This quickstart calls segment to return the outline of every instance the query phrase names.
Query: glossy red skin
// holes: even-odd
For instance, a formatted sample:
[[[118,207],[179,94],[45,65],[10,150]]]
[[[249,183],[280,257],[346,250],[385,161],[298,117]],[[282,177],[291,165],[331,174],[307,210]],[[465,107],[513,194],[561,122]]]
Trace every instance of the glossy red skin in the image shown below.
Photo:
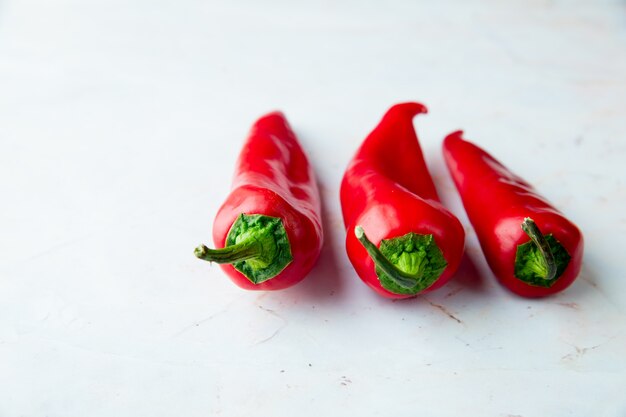
[[[538,194],[532,186],[511,172],[489,154],[477,146],[463,139],[461,130],[446,136],[443,145],[443,152],[448,167],[463,201],[464,206],[478,238],[489,265],[500,282],[514,293],[526,297],[543,297],[559,292],[571,285],[580,272],[583,252],[583,237],[579,229],[546,200]],[[526,216],[532,218],[544,235],[551,234],[558,240],[571,256],[571,260],[560,278],[549,288],[530,285],[515,277],[514,269],[517,246],[531,240],[521,228],[521,223]]]
[[[323,239],[320,198],[315,176],[306,156],[283,114],[279,112],[273,112],[260,118],[253,126],[239,156],[235,171],[231,193],[218,211],[213,227],[213,237],[216,247],[223,248],[229,231],[240,214],[258,214],[281,218],[290,243],[293,260],[287,267],[276,276],[262,283],[254,284],[230,264],[220,265],[234,283],[242,288],[250,290],[277,290],[289,287],[301,281],[313,267],[320,253]]]
[[[365,140],[350,163],[344,175],[340,191],[344,223],[347,229],[346,248],[350,260],[360,278],[369,286],[384,297],[398,299],[414,297],[416,295],[395,294],[382,287],[375,271],[374,263],[353,232],[357,225],[362,226],[369,239],[378,247],[381,240],[399,237],[410,232],[433,235],[448,264],[441,276],[428,288],[423,293],[435,290],[445,284],[457,270],[464,249],[464,230],[458,219],[442,206],[424,160],[413,125],[413,116],[427,112],[426,106],[416,103],[402,103],[390,108],[379,124]]]

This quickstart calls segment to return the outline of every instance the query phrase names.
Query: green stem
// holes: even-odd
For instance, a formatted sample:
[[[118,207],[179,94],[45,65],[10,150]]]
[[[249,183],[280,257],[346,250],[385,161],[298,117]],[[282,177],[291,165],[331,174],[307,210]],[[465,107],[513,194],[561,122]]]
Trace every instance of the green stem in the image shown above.
[[[357,238],[365,248],[377,267],[381,269],[384,273],[398,285],[404,288],[414,288],[423,275],[423,270],[421,270],[416,274],[409,274],[401,270],[391,263],[367,237],[362,226],[357,226],[354,231]]]
[[[549,244],[534,221],[530,218],[525,218],[521,225],[522,230],[527,234],[540,251],[542,260],[546,269],[546,273],[545,280],[550,281],[556,277],[557,271],[557,266]]]
[[[249,240],[220,249],[211,249],[204,245],[200,245],[194,249],[195,256],[201,259],[211,262],[215,262],[221,264],[238,262],[258,257],[261,255],[262,250],[262,246],[257,240]]]

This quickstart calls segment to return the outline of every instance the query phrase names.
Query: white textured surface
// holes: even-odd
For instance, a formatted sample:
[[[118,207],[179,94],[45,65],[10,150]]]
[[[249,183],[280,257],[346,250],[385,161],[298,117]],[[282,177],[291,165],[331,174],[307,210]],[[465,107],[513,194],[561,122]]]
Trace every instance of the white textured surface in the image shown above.
[[[295,6],[293,2],[129,1],[1,1],[0,11],[0,416],[342,416],[588,416],[617,417],[626,416],[626,274],[623,267],[626,230],[626,7],[625,1],[403,2],[325,2]],[[428,105],[431,113],[415,120],[424,150],[444,201],[468,224],[438,151],[443,135],[458,128],[535,185],[583,229],[586,239],[585,265],[581,277],[568,291],[550,299],[531,301],[514,297],[495,283],[470,231],[466,248],[470,258],[459,277],[437,293],[408,302],[391,302],[378,297],[357,279],[345,256],[337,186],[349,157],[390,104],[415,99]],[[318,266],[303,284],[279,293],[243,292],[230,283],[218,268],[194,259],[191,251],[198,242],[209,241],[212,218],[227,193],[235,157],[254,118],[277,107],[285,111],[316,168],[323,193],[327,241]]]

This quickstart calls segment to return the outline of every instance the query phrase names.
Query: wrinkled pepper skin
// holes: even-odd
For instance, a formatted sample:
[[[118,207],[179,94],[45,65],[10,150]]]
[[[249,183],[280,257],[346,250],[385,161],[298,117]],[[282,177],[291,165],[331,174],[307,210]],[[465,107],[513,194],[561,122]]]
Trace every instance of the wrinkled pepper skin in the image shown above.
[[[222,268],[235,284],[242,288],[250,290],[277,290],[289,287],[303,280],[313,267],[320,254],[323,238],[320,197],[314,173],[305,154],[283,114],[279,112],[273,112],[262,117],[254,124],[239,156],[235,171],[231,192],[217,213],[213,226],[213,239],[217,248],[225,248],[228,234],[237,218],[242,214],[259,214],[281,219],[288,238],[293,259],[279,274],[263,282],[255,284],[230,264],[220,264]]]
[[[350,162],[342,181],[340,193],[344,223],[347,230],[346,247],[348,256],[358,275],[368,286],[384,297],[398,299],[413,297],[418,294],[398,294],[383,287],[376,272],[374,262],[354,232],[356,226],[362,226],[374,245],[378,247],[383,239],[390,239],[410,233],[425,235],[432,234],[447,263],[441,275],[421,293],[432,291],[447,283],[458,268],[464,248],[464,230],[458,219],[442,206],[424,159],[413,124],[413,116],[427,112],[426,106],[416,103],[403,103],[391,107],[374,130],[369,134]]]
[[[525,297],[543,297],[559,292],[571,285],[580,272],[583,253],[583,236],[578,228],[539,194],[531,185],[510,171],[489,154],[477,146],[463,139],[463,132],[457,131],[446,137],[443,144],[443,151],[446,163],[462,199],[465,208],[490,267],[499,281],[512,292]],[[519,245],[528,243],[530,239],[520,226],[525,218],[532,218],[543,235],[552,235],[562,246],[571,258],[561,275],[557,276],[550,287],[533,285],[519,279],[515,274],[516,252]]]

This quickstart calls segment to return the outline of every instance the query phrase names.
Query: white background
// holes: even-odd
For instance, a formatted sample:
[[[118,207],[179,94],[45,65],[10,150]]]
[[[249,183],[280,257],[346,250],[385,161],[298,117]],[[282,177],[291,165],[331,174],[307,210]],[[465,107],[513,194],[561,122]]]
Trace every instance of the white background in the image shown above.
[[[0,417],[9,416],[391,416],[626,416],[626,274],[623,267],[626,238],[626,5],[625,1],[343,2],[283,2],[0,0]],[[456,279],[436,293],[400,303],[382,299],[360,282],[346,258],[338,192],[340,176],[355,149],[392,103],[414,99],[428,105],[430,113],[415,120],[429,166],[444,201],[466,226],[468,259]],[[324,202],[325,247],[317,267],[301,285],[276,293],[246,292],[234,286],[217,267],[193,258],[193,247],[200,242],[210,243],[212,218],[227,195],[236,155],[253,120],[271,109],[284,110],[317,172]],[[532,183],[583,229],[587,243],[582,274],[567,292],[542,300],[519,299],[500,287],[487,267],[441,158],[441,138],[457,128]]]

